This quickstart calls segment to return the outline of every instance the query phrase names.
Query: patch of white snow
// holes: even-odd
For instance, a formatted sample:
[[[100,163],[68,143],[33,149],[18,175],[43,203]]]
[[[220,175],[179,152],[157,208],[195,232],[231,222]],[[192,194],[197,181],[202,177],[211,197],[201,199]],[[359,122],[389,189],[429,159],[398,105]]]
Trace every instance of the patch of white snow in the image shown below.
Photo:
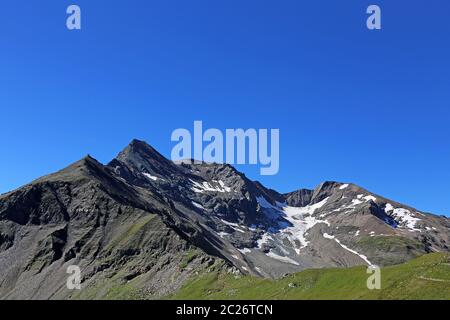
[[[144,176],[153,181],[157,181],[158,179],[159,178],[148,173],[142,173]]]
[[[231,188],[227,187],[224,183],[223,181],[217,181],[218,185],[214,186],[210,183],[205,181],[201,184],[191,179],[190,180],[190,181],[193,185],[192,190],[197,193],[212,192],[226,193],[231,192]]]
[[[324,238],[333,240],[337,242],[341,247],[350,252],[357,255],[362,259],[369,265],[373,265],[372,264],[365,255],[360,254],[354,250],[351,249],[345,245],[340,242],[335,236],[325,233],[323,234]]]
[[[299,266],[298,265],[300,264],[294,260],[290,258],[281,256],[276,254],[271,251],[265,255],[267,255],[269,257],[282,262],[291,264]]]
[[[192,204],[196,207],[200,209],[205,210],[205,208],[200,204],[196,202],[192,201]]]

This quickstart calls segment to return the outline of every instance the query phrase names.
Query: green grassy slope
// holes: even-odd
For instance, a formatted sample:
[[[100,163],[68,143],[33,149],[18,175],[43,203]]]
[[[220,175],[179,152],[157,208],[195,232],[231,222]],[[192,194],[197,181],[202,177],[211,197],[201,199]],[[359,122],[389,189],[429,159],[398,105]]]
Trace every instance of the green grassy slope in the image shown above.
[[[381,290],[369,290],[366,284],[369,276],[366,272],[366,267],[358,267],[343,269],[318,269],[308,270],[277,280],[269,280],[246,276],[237,277],[231,274],[214,272],[203,274],[190,281],[176,294],[169,298],[174,299],[232,299],[236,300],[243,299],[257,300],[272,299],[441,299],[450,300],[450,254],[432,253],[415,259],[403,264],[382,268],[381,273]]]

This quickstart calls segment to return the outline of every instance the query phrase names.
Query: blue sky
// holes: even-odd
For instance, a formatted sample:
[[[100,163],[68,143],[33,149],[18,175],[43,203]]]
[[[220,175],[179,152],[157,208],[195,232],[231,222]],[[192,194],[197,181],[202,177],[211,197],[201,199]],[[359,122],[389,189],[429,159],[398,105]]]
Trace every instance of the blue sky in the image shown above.
[[[448,0],[408,1],[338,1],[234,0],[148,1],[22,0],[1,2],[0,9],[0,91],[1,124],[0,193],[16,188],[40,176],[57,170],[89,153],[103,163],[109,162],[132,138],[144,139],[168,157],[174,144],[169,139],[175,128],[192,128],[194,120],[202,120],[206,128],[279,128],[281,137],[279,175],[261,177],[257,167],[241,167],[248,176],[284,193],[303,187],[311,188],[325,180],[354,182],[372,191],[426,211],[450,215],[450,124],[450,23],[450,4]],[[66,9],[73,2],[82,8],[82,31],[68,31],[65,26]],[[370,31],[365,27],[366,9],[371,4],[379,4],[382,10],[382,31]]]

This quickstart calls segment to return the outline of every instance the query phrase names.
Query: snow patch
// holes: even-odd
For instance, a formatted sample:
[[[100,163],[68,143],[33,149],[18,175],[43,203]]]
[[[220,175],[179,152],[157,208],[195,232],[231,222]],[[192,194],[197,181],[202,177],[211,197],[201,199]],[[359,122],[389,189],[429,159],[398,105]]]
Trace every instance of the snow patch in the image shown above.
[[[335,236],[324,233],[323,236],[324,238],[333,240],[337,242],[342,248],[352,253],[357,255],[362,259],[370,266],[372,265],[372,264],[365,255],[363,255],[351,249],[345,245],[340,242]]]
[[[201,184],[191,179],[190,180],[190,181],[193,185],[192,190],[197,193],[212,192],[227,193],[231,192],[231,188],[227,186],[226,186],[224,182],[220,180],[216,182],[216,185],[214,186],[210,183],[205,181]],[[211,182],[214,183],[214,181]]]
[[[344,184],[340,186],[339,189],[341,190],[345,189],[350,185],[348,184]]]
[[[362,198],[365,199],[367,202],[370,201],[376,202],[377,200],[377,198],[371,195],[369,195]]]
[[[157,181],[159,178],[148,173],[142,173],[145,177],[153,181]]]
[[[221,223],[222,222],[227,225],[229,226],[236,231],[243,233],[245,233],[245,231],[240,228],[242,227],[238,224],[229,222],[225,220],[221,219]]]
[[[325,233],[323,234],[324,238],[329,239],[335,239],[335,237],[331,235],[327,234],[329,233]]]
[[[273,240],[272,236],[268,233],[264,233],[262,237],[262,238],[257,241],[257,245],[259,249],[262,249],[263,245],[269,242],[269,240]]]
[[[205,210],[205,208],[200,204],[196,202],[192,201],[192,204],[196,207],[202,210]]]
[[[251,250],[247,248],[243,248],[245,249],[239,249],[237,250],[244,254],[252,253],[251,252]]]
[[[353,208],[358,205],[363,203],[364,202],[358,199],[353,199],[351,205],[348,207],[346,208],[350,208],[354,207]]]
[[[270,251],[270,252],[265,255],[267,256],[274,259],[282,262],[291,264],[296,265],[297,265],[298,267],[299,263],[292,259],[287,257],[284,257]]]
[[[291,243],[297,253],[299,254],[301,249],[308,246],[309,242],[306,240],[305,235],[307,231],[316,225],[321,223],[325,224],[330,225],[328,221],[324,220],[316,219],[313,215],[316,210],[324,206],[327,202],[329,198],[326,198],[320,202],[315,204],[304,207],[294,207],[286,206],[279,208],[284,214],[284,218],[291,223],[292,226],[287,227],[281,231],[287,238]],[[300,246],[298,246],[297,241],[300,242]]]
[[[332,212],[338,212],[346,210],[353,210],[357,208],[355,207],[366,202],[372,201],[375,202],[377,201],[377,198],[371,195],[364,196],[364,194],[359,194],[358,196],[357,194],[357,199],[352,199],[352,201],[350,204],[344,205],[341,207],[333,210]],[[320,216],[324,216],[327,214],[323,214]]]
[[[264,209],[264,213],[268,216],[277,219],[279,229],[271,228],[275,230],[269,229],[268,233],[264,234],[262,238],[258,242],[258,246],[260,249],[263,244],[268,242],[271,237],[267,234],[275,233],[284,239],[288,240],[298,255],[301,249],[307,247],[309,243],[306,238],[307,231],[316,225],[321,223],[330,225],[328,221],[319,219],[313,216],[315,212],[326,204],[329,198],[324,199],[318,203],[302,207],[293,207],[277,202],[275,206],[271,204],[262,196],[257,198],[258,204]]]
[[[410,210],[402,208],[394,208],[390,203],[386,204],[385,209],[386,214],[390,215],[392,218],[396,220],[396,222],[412,231],[416,231],[421,232],[421,230],[416,228],[416,223],[422,219],[417,218],[412,214]]]
[[[225,183],[221,180],[218,181],[220,186],[221,186],[224,191],[225,189],[225,192],[231,192],[231,188],[225,185]]]

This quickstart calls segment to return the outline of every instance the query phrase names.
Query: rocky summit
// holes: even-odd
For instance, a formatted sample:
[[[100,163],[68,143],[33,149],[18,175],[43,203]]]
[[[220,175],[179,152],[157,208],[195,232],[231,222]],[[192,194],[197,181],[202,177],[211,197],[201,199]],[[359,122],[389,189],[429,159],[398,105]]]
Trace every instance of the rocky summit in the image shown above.
[[[249,179],[230,165],[192,162],[173,163],[143,141],[134,140],[106,166],[88,156],[60,171],[41,178],[16,190],[0,196],[0,299],[114,299],[117,289],[133,291],[133,298],[160,298],[175,293],[191,278],[201,273],[216,271],[266,278],[278,278],[310,268],[349,267],[361,265],[387,266],[402,263],[427,253],[450,251],[450,219],[424,212],[372,193],[352,183],[324,182],[313,190],[302,189],[286,194],[279,193]],[[66,284],[68,266],[80,267],[82,290],[68,290]]]

